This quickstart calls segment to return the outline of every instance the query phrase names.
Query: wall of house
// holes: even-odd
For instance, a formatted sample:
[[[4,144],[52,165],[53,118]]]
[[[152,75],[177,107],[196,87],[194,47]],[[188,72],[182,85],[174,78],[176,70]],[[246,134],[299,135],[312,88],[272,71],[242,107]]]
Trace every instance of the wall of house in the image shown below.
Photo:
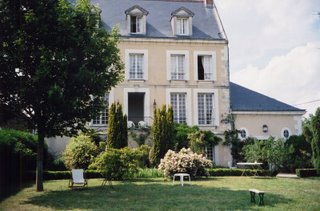
[[[158,107],[165,104],[169,104],[168,95],[168,90],[174,90],[185,91],[191,96],[187,106],[189,123],[191,125],[197,124],[196,107],[196,102],[197,91],[203,91],[214,92],[215,97],[215,109],[216,115],[215,126],[206,126],[202,128],[212,130],[219,134],[221,134],[229,128],[229,124],[220,123],[221,121],[229,112],[229,91],[228,54],[227,43],[220,41],[190,41],[178,40],[126,39],[122,39],[119,45],[121,56],[125,63],[126,50],[139,50],[147,52],[148,58],[147,64],[148,80],[126,80],[111,91],[110,98],[123,104],[125,112],[127,112],[127,92],[144,92],[148,90],[146,106],[145,116],[150,116],[148,124],[152,124],[154,101]],[[189,68],[189,80],[181,81],[167,80],[167,51],[182,51],[188,53],[188,60],[187,65]],[[214,52],[215,56],[216,72],[216,81],[200,81],[195,78],[196,71],[194,52],[201,51]]]
[[[282,136],[283,129],[287,129],[290,131],[290,135],[300,135],[302,132],[301,126],[302,122],[302,115],[300,114],[289,113],[289,112],[285,113],[281,112],[276,113],[264,112],[246,113],[244,112],[240,113],[234,112],[235,125],[236,129],[240,130],[241,129],[245,129],[250,137],[255,137],[261,139],[267,138],[271,136],[281,138]],[[268,132],[262,132],[262,126],[267,124],[268,128]]]

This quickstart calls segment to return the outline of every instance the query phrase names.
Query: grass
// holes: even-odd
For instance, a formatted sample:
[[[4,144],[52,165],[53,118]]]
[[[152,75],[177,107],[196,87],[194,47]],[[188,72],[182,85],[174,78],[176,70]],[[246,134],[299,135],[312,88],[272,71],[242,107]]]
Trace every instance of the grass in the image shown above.
[[[210,177],[210,178],[194,181],[182,187],[176,183],[172,186],[172,182],[161,179],[150,179],[136,180],[128,182],[113,182],[113,189],[108,186],[101,187],[101,180],[97,179],[89,179],[89,188],[84,190],[69,190],[67,187],[68,180],[54,180],[45,182],[45,192],[36,192],[34,186],[27,187],[15,195],[8,198],[0,203],[0,210],[320,210],[320,178],[298,179],[287,178],[251,177]],[[260,206],[250,203],[250,198],[248,189],[254,188],[266,191],[265,198],[265,206]]]

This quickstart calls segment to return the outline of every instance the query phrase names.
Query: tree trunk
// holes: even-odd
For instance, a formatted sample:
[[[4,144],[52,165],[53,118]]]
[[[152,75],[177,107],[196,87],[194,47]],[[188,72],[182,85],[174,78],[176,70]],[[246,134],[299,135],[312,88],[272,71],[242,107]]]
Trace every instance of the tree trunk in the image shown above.
[[[43,191],[43,160],[44,142],[44,136],[39,130],[38,133],[38,139],[37,156],[37,161],[36,178],[36,191],[41,192],[39,191]]]

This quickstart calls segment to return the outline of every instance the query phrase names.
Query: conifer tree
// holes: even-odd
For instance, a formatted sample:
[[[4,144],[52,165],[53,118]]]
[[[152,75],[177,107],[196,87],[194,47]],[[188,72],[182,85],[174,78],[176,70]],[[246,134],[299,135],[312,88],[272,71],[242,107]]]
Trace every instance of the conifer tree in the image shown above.
[[[169,149],[173,149],[174,145],[173,143],[174,133],[173,112],[172,108],[168,107],[168,111],[165,105],[160,109],[155,109],[154,112],[154,119],[152,129],[152,137],[153,145],[150,152],[150,163],[154,166],[158,165],[160,163],[160,159],[163,158],[166,153]]]
[[[122,106],[119,102],[115,103],[112,103],[109,109],[108,118],[107,139],[107,148],[114,148],[118,149],[126,147],[128,144],[127,123],[127,119],[126,115],[123,115]]]

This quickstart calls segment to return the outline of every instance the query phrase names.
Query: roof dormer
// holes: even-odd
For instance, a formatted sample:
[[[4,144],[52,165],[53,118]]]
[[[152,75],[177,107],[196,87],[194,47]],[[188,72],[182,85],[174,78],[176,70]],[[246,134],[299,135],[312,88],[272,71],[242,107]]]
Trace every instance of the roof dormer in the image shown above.
[[[173,32],[173,35],[182,36],[192,36],[192,18],[194,15],[194,13],[188,9],[184,7],[182,7],[178,9],[171,13],[171,24]]]
[[[147,16],[149,12],[141,7],[137,5],[135,5],[125,11],[127,23],[127,28],[129,33],[134,34],[146,34],[146,16]]]

